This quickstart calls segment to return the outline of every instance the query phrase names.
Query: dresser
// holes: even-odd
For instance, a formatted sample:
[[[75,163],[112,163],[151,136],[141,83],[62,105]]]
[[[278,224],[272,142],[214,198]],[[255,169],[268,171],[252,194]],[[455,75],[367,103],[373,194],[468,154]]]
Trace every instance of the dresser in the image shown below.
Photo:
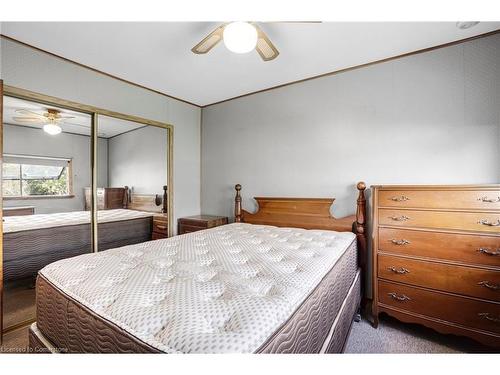
[[[35,212],[35,207],[33,206],[19,206],[15,207],[3,207],[3,215],[4,217],[9,216],[20,216],[33,215]]]
[[[124,200],[125,188],[97,188],[97,209],[100,210],[113,209],[124,208]],[[84,189],[85,191],[85,210],[91,210],[91,188],[88,187]]]
[[[198,215],[194,216],[191,216],[178,219],[178,235],[193,232],[218,226],[228,224],[228,218],[223,216],[203,215]]]
[[[168,238],[168,214],[158,213],[153,216],[153,220],[152,239],[153,240]]]
[[[443,333],[467,336],[489,346],[500,347],[500,185],[461,186],[372,186],[373,218],[373,236],[372,240],[373,268],[373,306],[374,326],[378,325],[379,314],[383,312],[404,322],[419,323]]]

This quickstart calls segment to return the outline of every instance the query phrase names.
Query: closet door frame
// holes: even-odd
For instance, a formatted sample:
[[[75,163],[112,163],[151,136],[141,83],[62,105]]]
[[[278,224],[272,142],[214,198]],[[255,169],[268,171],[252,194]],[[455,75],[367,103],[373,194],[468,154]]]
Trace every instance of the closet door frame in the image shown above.
[[[4,344],[3,343],[3,298],[4,290],[3,286],[3,194],[2,190],[3,186],[3,180],[2,182],[3,173],[1,173],[3,170],[3,90],[4,86],[3,84],[3,80],[0,79],[0,196],[2,197],[0,200],[0,345]]]
[[[0,79],[0,171],[2,167],[3,153],[3,97],[7,96],[32,101],[50,106],[54,106],[88,114],[91,115],[91,139],[90,143],[91,173],[91,186],[92,192],[91,201],[92,209],[91,213],[92,217],[91,223],[92,251],[97,252],[98,248],[97,197],[97,158],[98,128],[99,116],[101,115],[162,128],[167,130],[168,137],[167,172],[168,200],[167,204],[168,226],[168,234],[170,237],[173,233],[173,196],[174,192],[173,185],[173,134],[174,126],[170,124],[112,111],[59,98],[35,92],[12,86],[6,85]],[[2,342],[4,332],[3,327],[3,294],[4,290],[3,279],[3,235],[2,220],[3,214],[2,173],[0,173],[0,194],[2,198],[0,201],[0,345]],[[33,321],[28,322],[22,322],[28,324]]]

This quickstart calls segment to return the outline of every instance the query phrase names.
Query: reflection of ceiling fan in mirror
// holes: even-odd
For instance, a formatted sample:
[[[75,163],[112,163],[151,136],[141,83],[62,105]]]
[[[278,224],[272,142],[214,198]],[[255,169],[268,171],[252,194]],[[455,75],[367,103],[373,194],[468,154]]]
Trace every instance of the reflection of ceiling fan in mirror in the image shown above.
[[[12,118],[17,122],[29,124],[43,124],[43,130],[49,134],[54,135],[58,134],[62,132],[60,125],[62,123],[66,120],[76,118],[73,116],[62,116],[60,111],[56,109],[49,109],[44,112],[40,114],[31,110],[23,109],[19,109],[14,111],[20,115]],[[86,126],[75,124],[71,124],[73,125],[85,127]]]

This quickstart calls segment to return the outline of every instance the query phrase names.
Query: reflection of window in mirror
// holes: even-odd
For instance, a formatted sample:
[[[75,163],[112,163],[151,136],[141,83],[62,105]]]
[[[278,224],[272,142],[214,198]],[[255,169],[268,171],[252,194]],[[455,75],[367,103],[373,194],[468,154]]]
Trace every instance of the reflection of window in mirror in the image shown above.
[[[72,195],[72,181],[73,177],[71,173],[71,159],[40,157],[35,157],[23,155],[4,154],[3,165],[3,184],[2,186],[4,198],[11,198],[50,197],[55,197],[68,196]]]
[[[97,203],[99,211],[98,216],[98,250],[104,250],[119,243],[123,245],[143,242],[158,238],[158,232],[162,232],[165,238],[168,234],[168,221],[163,211],[167,207],[168,199],[164,199],[164,188],[167,184],[168,172],[168,132],[166,128],[149,125],[142,123],[101,115],[98,122],[98,138],[107,141],[105,145],[99,146],[97,154],[97,172],[98,190]],[[109,229],[112,225],[106,223],[111,216],[121,218],[120,225],[115,228],[112,233]],[[122,209],[118,210],[119,203],[123,203]]]
[[[3,265],[4,295],[3,328],[9,330],[35,319],[35,279],[39,270],[52,262],[91,251],[90,213],[84,210],[84,188],[91,184],[91,118],[88,114],[38,102],[4,96],[2,188],[3,208]]]

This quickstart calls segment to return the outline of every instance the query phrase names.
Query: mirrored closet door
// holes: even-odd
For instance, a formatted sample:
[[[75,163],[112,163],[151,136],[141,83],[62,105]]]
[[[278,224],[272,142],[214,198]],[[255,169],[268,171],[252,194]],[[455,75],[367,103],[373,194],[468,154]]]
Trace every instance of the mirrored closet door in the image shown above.
[[[35,282],[38,271],[52,262],[90,252],[92,243],[91,228],[91,215],[85,208],[84,188],[91,184],[91,151],[92,119],[91,115],[62,107],[10,96],[3,96],[3,161],[2,170],[3,234],[3,333],[35,320]]]
[[[168,237],[172,231],[169,218],[172,214],[172,125],[101,109],[12,87],[3,86],[0,79],[0,111],[3,161],[1,167],[3,229],[0,238],[0,282],[0,335],[27,325],[36,320],[35,294],[35,282],[39,270],[54,262],[79,255]]]
[[[126,119],[103,115],[99,115],[97,123],[98,146],[97,151],[97,238],[98,236],[97,249],[101,251],[121,246],[130,245],[167,237],[169,233],[168,208],[169,149],[170,145],[168,128]]]

